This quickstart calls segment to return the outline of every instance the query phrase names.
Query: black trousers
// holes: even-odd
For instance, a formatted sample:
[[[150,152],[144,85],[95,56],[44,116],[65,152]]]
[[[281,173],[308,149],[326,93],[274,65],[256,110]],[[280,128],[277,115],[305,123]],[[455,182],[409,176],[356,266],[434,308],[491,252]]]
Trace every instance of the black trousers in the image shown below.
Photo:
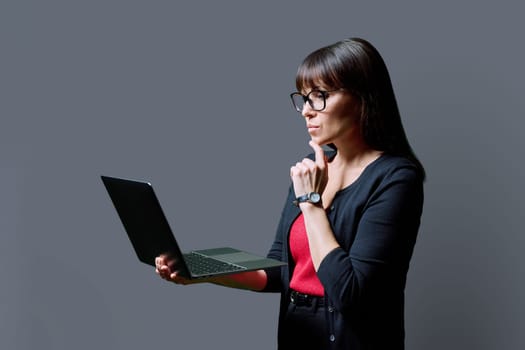
[[[331,332],[331,324],[332,318],[330,314],[333,310],[329,307],[323,298],[313,298],[290,301],[287,311],[281,321],[278,343],[278,350],[320,350],[329,349],[334,346],[335,336]]]
[[[385,313],[380,317],[375,318],[373,324],[365,316],[354,319],[345,316],[338,311],[323,297],[313,297],[305,295],[295,295],[291,292],[285,314],[281,314],[278,337],[278,350],[386,350],[404,350],[404,332],[402,324],[391,321],[385,322],[385,318],[390,315]]]

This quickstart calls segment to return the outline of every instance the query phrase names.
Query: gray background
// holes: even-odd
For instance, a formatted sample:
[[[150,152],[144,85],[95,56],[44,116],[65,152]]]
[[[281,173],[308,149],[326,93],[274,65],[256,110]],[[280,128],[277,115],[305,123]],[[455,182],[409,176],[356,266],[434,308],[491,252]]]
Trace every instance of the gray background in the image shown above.
[[[315,49],[349,36],[365,36],[381,51],[389,67],[407,133],[428,174],[423,221],[408,280],[406,309],[407,349],[523,349],[525,345],[523,202],[523,137],[525,59],[523,7],[512,2],[454,1],[346,1],[191,1],[1,1],[0,12],[0,349],[204,349],[213,345],[226,349],[275,349],[278,297],[205,285],[181,287],[160,281],[150,267],[138,263],[98,176],[103,174],[145,179],[152,181],[184,248],[204,248],[215,245],[236,245],[263,255],[271,244],[289,181],[289,167],[309,151],[304,123],[291,108],[288,95],[294,88],[295,69],[305,55]]]

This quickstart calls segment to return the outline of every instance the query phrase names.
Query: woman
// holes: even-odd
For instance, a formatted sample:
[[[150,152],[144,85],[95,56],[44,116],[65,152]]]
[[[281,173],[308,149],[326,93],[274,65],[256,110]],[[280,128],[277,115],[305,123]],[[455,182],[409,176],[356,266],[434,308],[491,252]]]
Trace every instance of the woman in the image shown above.
[[[280,349],[404,349],[404,292],[407,273],[419,226],[423,203],[424,168],[414,154],[405,135],[387,68],[377,50],[364,39],[354,38],[341,41],[313,52],[300,65],[296,78],[297,92],[291,95],[294,107],[304,117],[311,140],[312,154],[290,168],[292,184],[281,217],[276,236],[268,257],[288,262],[288,266],[279,269],[263,270],[216,278],[206,281],[231,287],[281,293],[278,342]],[[157,272],[164,279],[183,284],[190,283],[180,276],[164,255],[156,258]],[[322,145],[328,145],[332,150],[324,152]]]

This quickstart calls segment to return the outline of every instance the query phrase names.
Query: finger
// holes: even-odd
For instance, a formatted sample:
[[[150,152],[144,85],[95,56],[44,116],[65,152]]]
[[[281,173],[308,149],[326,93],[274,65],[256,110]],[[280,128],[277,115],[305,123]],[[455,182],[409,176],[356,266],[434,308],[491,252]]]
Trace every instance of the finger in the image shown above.
[[[295,169],[300,173],[304,173],[308,168],[302,163],[304,162],[297,162],[297,164],[295,164]]]
[[[302,166],[310,171],[314,171],[317,166],[317,163],[316,163],[312,160],[308,158],[304,158],[302,162]]]
[[[157,270],[159,270],[159,274],[161,278],[168,279],[172,272],[171,271],[168,266],[164,265]]]
[[[170,273],[169,280],[177,284],[182,284],[184,285],[189,284],[189,280],[181,276],[179,276],[178,271],[171,274]]]
[[[293,166],[291,167],[290,172],[291,176],[293,177],[299,175],[300,175],[304,168],[300,162],[298,162]]]
[[[162,266],[166,266],[170,268],[170,269],[174,269],[175,265],[176,267],[178,263],[178,261],[175,257],[170,254],[161,254],[155,258],[155,266],[160,269]]]
[[[315,153],[315,163],[320,166],[324,167],[324,166],[326,163],[326,158],[324,152],[324,151],[319,144],[318,144],[312,140],[310,140],[309,143],[310,147],[311,146]]]
[[[307,167],[301,163],[297,163],[293,168],[291,174],[292,179],[296,178],[300,178],[305,176],[308,172],[309,171]]]
[[[177,283],[178,281],[179,283],[180,279],[177,272],[174,272],[170,274],[169,277],[170,280]]]
[[[156,266],[159,266],[166,265],[166,255],[162,254],[163,255],[160,255],[155,258],[155,262]]]

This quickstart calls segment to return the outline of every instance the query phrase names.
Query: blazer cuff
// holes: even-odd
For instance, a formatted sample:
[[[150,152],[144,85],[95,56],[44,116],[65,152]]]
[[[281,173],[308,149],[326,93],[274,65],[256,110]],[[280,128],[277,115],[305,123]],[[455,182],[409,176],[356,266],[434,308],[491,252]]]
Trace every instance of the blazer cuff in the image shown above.
[[[277,268],[273,268],[265,269],[265,270],[267,277],[267,282],[265,287],[261,290],[258,292],[269,292],[267,293],[276,292],[281,292],[282,288],[281,287],[281,268],[283,267],[275,267]]]

